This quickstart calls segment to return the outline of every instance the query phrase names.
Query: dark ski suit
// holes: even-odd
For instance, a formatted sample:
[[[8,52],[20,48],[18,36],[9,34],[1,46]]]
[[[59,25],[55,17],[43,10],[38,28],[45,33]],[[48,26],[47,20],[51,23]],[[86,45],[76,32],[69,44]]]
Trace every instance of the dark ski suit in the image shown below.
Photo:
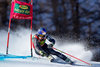
[[[66,56],[56,51],[52,48],[48,48],[48,45],[45,43],[46,39],[53,43],[54,44],[55,44],[55,40],[48,35],[46,34],[42,40],[39,39],[39,35],[37,34],[32,38],[33,44],[34,42],[35,50],[36,54],[43,56],[45,55],[40,55],[42,54],[38,53],[41,51],[46,55],[44,56],[48,56],[47,57],[50,55],[55,55],[60,58],[64,60],[64,61],[69,60]]]

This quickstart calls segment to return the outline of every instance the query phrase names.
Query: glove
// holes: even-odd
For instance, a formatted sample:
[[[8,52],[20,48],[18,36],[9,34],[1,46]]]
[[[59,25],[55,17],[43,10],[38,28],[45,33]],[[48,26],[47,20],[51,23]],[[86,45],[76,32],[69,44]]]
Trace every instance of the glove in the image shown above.
[[[50,44],[49,43],[48,48],[52,48],[54,45],[55,44]]]
[[[41,56],[47,56],[45,55],[47,54],[42,51],[39,52]]]

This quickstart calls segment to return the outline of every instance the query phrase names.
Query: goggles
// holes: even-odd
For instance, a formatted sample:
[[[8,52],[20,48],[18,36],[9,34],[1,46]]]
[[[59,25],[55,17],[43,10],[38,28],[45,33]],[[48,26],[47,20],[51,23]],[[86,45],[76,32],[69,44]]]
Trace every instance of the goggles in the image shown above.
[[[42,34],[45,35],[47,33],[43,31],[42,30]]]
[[[41,34],[38,36],[43,37],[46,35],[41,35]]]

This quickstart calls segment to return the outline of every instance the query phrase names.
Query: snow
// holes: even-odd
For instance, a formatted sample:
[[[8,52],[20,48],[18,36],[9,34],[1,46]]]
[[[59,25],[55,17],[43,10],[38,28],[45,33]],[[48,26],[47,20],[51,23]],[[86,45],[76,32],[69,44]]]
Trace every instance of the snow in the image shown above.
[[[61,45],[59,41],[58,42],[56,41],[57,42],[55,46],[54,47],[58,49],[68,53],[85,61],[92,64],[92,66],[90,66],[80,61],[75,59],[68,56],[70,58],[77,63],[75,64],[77,65],[73,65],[65,64],[64,62],[60,60],[60,63],[54,63],[48,62],[50,61],[45,58],[43,58],[43,59],[35,54],[33,50],[33,55],[39,58],[36,58],[32,57],[34,58],[20,59],[7,59],[3,61],[0,61],[0,67],[52,67],[50,66],[55,67],[100,67],[100,62],[97,62],[91,61],[92,56],[92,52],[90,51],[86,51],[84,48],[84,44],[82,42],[76,43],[71,43],[67,42],[67,41],[62,44]],[[22,29],[15,31],[17,32],[12,32],[11,30],[10,35],[9,50],[9,54],[25,56],[30,55],[30,30],[28,29],[20,28]],[[6,49],[7,33],[5,30],[0,30],[0,53],[6,54],[5,53]],[[36,32],[33,31],[33,36]],[[60,48],[59,46],[60,45]]]
[[[75,64],[77,65],[72,65],[59,63],[52,63],[47,60],[41,59],[42,60],[38,59],[33,59],[35,60],[29,59],[16,59],[12,60],[0,61],[0,67],[34,67],[32,66],[37,67],[52,67],[50,66],[55,67],[99,67],[100,66],[100,62],[95,62],[87,61],[92,64],[92,66],[86,65],[88,64],[80,63]]]

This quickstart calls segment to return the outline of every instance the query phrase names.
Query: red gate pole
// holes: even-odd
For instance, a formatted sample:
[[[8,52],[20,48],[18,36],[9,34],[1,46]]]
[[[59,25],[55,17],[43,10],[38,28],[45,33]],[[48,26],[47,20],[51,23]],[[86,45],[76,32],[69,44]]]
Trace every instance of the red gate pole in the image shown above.
[[[31,29],[30,39],[31,51],[31,57],[33,57],[32,46],[32,18],[31,20],[31,25],[30,29]]]
[[[33,4],[33,0],[31,0],[31,6]]]
[[[9,43],[10,31],[11,21],[11,17],[9,20],[9,25],[8,32],[7,43],[6,54],[8,54],[9,44]]]
[[[33,53],[32,46],[33,45],[32,40],[32,24],[33,16],[31,16],[31,25],[30,29],[31,29],[30,39],[31,51],[31,57],[33,57]],[[33,0],[31,0],[31,6],[33,4]],[[32,8],[33,10],[33,7]],[[33,12],[32,13],[33,15]]]
[[[7,56],[9,47],[9,43],[10,31],[11,21],[12,17],[11,16],[11,11],[10,13],[9,23],[8,32],[7,43],[6,54]],[[12,2],[14,1],[16,0],[12,0]],[[12,12],[12,7],[11,10]]]

